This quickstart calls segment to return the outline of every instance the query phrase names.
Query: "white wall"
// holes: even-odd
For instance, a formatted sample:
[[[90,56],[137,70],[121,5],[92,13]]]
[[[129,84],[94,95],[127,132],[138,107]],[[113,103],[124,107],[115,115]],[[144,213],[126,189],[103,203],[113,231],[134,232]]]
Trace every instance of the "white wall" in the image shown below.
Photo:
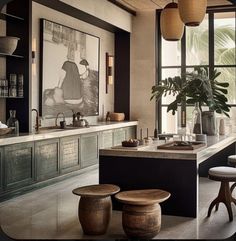
[[[132,15],[111,3],[106,0],[61,0],[61,1],[81,10],[99,18],[112,24],[120,28],[129,32],[131,32],[132,26]]]
[[[139,128],[143,128],[143,134],[146,135],[146,128],[149,128],[149,135],[153,135],[155,126],[155,101],[150,101],[151,93],[151,88],[155,83],[155,15],[156,15],[155,11],[139,11],[136,16],[133,20],[132,32],[131,37],[131,94],[130,98],[131,102],[131,119],[139,119]]]
[[[39,26],[39,19],[44,18],[73,28],[79,30],[92,34],[100,38],[100,60],[99,83],[99,114],[101,118],[104,104],[104,112],[106,115],[106,111],[113,111],[114,105],[114,86],[109,86],[109,93],[105,95],[105,53],[114,54],[114,34],[94,26],[74,18],[51,9],[37,3],[33,2],[32,35],[32,39],[36,39],[36,43],[37,47],[36,52],[36,74],[37,75],[33,74],[32,79],[32,108],[39,108],[39,33],[40,35]],[[55,120],[42,120],[42,126],[53,125]],[[97,117],[90,118],[86,118],[91,122],[96,121]],[[32,120],[34,123],[35,117],[33,116]]]

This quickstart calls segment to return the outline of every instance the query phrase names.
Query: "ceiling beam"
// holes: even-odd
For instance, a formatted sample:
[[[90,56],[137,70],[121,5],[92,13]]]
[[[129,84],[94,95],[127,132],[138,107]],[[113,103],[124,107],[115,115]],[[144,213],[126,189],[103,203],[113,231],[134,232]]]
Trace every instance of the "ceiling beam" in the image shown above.
[[[236,5],[236,0],[227,0],[234,5]]]
[[[136,11],[133,10],[127,7],[119,2],[116,1],[118,0],[107,0],[110,2],[122,9],[126,11],[135,16],[136,16]]]

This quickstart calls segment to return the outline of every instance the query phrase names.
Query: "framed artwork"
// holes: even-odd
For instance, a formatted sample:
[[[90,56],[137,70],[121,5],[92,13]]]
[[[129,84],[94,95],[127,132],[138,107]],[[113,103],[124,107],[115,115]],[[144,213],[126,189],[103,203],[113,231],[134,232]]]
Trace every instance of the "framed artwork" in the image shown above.
[[[72,117],[72,112],[80,112],[85,116],[98,115],[99,109],[99,61],[100,39],[97,37],[62,25],[45,19],[40,19],[40,45],[41,53],[40,90],[40,113],[43,118],[55,118],[58,113],[63,112],[66,117]]]

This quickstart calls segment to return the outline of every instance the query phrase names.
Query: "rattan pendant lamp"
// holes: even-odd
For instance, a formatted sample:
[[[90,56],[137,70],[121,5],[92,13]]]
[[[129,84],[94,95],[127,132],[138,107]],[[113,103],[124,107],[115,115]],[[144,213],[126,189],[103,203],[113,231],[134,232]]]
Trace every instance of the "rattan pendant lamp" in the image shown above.
[[[183,35],[184,29],[184,25],[180,18],[178,7],[178,4],[173,1],[165,6],[161,13],[160,19],[160,23],[161,33],[164,39],[168,41],[177,41],[181,39]]]
[[[206,12],[207,4],[207,0],[178,0],[179,11],[181,19],[187,27],[188,26],[199,26],[200,24],[203,20]]]

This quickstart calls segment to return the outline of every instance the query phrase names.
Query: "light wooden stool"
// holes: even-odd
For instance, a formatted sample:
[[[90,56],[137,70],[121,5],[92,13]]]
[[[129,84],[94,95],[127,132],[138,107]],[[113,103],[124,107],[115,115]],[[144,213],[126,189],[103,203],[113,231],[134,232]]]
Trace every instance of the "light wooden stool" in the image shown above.
[[[100,184],[98,185],[94,185],[81,187],[73,190],[73,194],[81,196],[79,203],[78,212],[79,220],[81,224],[84,233],[90,235],[101,235],[105,233],[108,227],[110,221],[112,210],[111,195],[112,195],[120,191],[120,189],[118,186],[109,184]]]
[[[228,163],[230,166],[234,166],[236,169],[236,155],[230,155],[228,158]],[[231,191],[231,194],[236,186],[236,181],[231,187],[230,189]]]
[[[170,193],[162,190],[156,189],[147,189],[145,190],[141,190],[127,191],[121,192],[115,195],[115,198],[120,202],[124,203],[123,207],[122,218],[122,223],[124,231],[128,237],[134,238],[147,239],[152,238],[158,234],[160,230],[161,226],[161,208],[159,204],[160,203],[166,200],[170,197]]]
[[[216,181],[220,181],[221,183],[220,189],[217,197],[212,202],[209,207],[208,212],[208,217],[210,217],[212,209],[216,204],[216,211],[218,210],[219,204],[220,202],[224,203],[228,211],[229,216],[229,220],[232,221],[233,217],[231,203],[232,201],[236,206],[236,199],[233,198],[230,190],[229,183],[230,182],[235,182],[236,180],[236,169],[231,167],[219,166],[221,167],[214,167],[209,169],[209,179]]]

